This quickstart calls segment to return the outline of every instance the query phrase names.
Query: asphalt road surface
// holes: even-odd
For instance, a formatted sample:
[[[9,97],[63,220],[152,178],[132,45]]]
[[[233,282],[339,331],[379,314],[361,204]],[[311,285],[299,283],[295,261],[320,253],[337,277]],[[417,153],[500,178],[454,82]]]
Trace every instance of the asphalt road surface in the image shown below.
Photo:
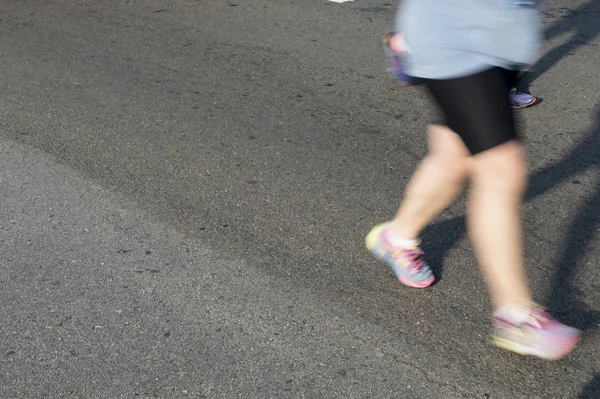
[[[586,330],[580,345],[566,358],[556,363],[521,357],[490,346],[489,300],[464,228],[464,197],[445,212],[424,232],[425,248],[440,281],[430,289],[417,291],[400,285],[363,247],[364,236],[374,224],[391,219],[409,177],[425,150],[424,130],[435,112],[421,87],[399,88],[387,73],[380,36],[393,25],[395,3],[367,0],[338,4],[322,0],[48,0],[4,0],[0,6],[0,398],[600,398],[600,271],[597,266],[600,248],[600,1],[548,0],[544,10],[546,41],[538,63],[520,82],[545,101],[520,113],[532,174],[524,212],[527,267],[534,293],[559,319]]]

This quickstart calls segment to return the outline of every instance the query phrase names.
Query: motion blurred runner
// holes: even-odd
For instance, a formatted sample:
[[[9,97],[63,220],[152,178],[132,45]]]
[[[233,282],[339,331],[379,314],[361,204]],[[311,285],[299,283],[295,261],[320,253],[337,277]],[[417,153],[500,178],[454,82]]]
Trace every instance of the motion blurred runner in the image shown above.
[[[534,1],[502,0],[404,0],[399,11],[397,31],[403,31],[403,65],[408,75],[422,81],[445,116],[445,123],[428,127],[429,152],[418,167],[407,186],[402,204],[393,220],[373,228],[366,237],[366,247],[389,265],[401,283],[411,287],[424,288],[434,283],[434,276],[419,247],[419,236],[423,228],[453,201],[462,190],[465,180],[470,179],[470,197],[467,212],[468,230],[491,295],[494,309],[492,319],[495,330],[493,341],[497,346],[525,355],[532,355],[547,359],[558,359],[570,352],[576,345],[580,332],[557,321],[532,300],[523,267],[520,210],[527,179],[525,152],[517,134],[513,113],[507,94],[514,85],[518,71],[534,61],[537,53],[541,35],[538,11]]]

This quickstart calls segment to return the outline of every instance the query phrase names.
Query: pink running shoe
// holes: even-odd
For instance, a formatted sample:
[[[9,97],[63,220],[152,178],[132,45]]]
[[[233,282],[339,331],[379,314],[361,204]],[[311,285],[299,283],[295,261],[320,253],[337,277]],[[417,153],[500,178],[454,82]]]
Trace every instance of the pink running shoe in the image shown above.
[[[492,316],[495,332],[492,339],[494,344],[499,347],[525,356],[535,356],[543,359],[558,360],[572,351],[579,339],[581,332],[575,328],[567,326],[557,321],[540,307],[534,305],[529,310],[529,318],[521,324],[516,325],[495,315]]]
[[[375,227],[370,231],[365,240],[367,249],[371,251],[375,256],[385,261],[395,274],[399,281],[408,286],[416,288],[423,288],[431,286],[435,280],[429,265],[422,260],[423,251],[417,246],[410,248],[395,247],[390,242],[388,238],[388,230],[389,222]]]

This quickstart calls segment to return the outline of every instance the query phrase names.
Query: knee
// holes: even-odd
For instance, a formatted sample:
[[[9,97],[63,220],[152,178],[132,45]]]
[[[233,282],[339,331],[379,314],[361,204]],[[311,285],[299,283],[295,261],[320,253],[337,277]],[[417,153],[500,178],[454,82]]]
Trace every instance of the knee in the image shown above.
[[[438,175],[446,181],[456,184],[462,184],[466,179],[468,170],[466,160],[465,158],[448,156],[447,154],[433,152],[427,155],[426,160],[432,168],[436,170]]]
[[[525,153],[523,146],[518,141],[514,140],[476,155],[470,160],[469,173],[474,185],[487,190],[492,190],[495,192],[521,196],[526,188],[527,182],[527,169]]]
[[[468,170],[468,163],[469,153],[459,136],[451,130],[444,126],[429,126],[428,134],[429,138],[429,149],[427,157],[428,161],[445,176],[449,179],[457,183],[462,183],[467,176]]]

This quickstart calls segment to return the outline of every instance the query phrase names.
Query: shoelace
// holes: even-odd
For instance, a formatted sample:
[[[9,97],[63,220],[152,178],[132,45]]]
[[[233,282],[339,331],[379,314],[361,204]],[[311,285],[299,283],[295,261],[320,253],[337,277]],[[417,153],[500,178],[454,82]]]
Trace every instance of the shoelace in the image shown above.
[[[537,330],[543,329],[545,325],[554,319],[540,306],[536,304],[533,304],[529,307],[527,319],[518,325],[515,326],[522,328],[528,327]]]
[[[536,304],[533,304],[530,311],[529,316],[534,319],[539,326],[539,328],[542,328],[542,325],[547,323],[551,320],[551,316],[540,306]]]
[[[393,253],[394,258],[404,258],[410,262],[409,270],[416,273],[420,272],[423,268],[424,262],[421,257],[424,253],[420,248],[416,247],[407,249],[403,248],[394,250]]]

